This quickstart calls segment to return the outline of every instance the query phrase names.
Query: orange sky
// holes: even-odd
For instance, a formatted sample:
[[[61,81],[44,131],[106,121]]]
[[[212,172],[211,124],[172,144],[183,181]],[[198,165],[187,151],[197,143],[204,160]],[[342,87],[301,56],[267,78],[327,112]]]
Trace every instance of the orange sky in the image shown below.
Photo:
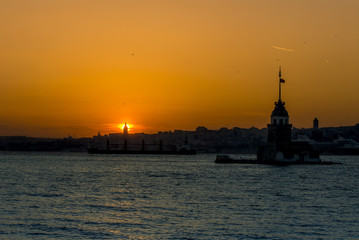
[[[355,125],[359,120],[359,27],[359,0],[245,0],[126,0],[1,0],[0,5],[0,135],[20,135],[53,137],[76,136],[91,136],[98,131],[104,133],[118,131],[117,124],[127,122],[132,124],[132,132],[152,132],[177,129],[193,130],[198,126],[205,126],[212,129],[223,127],[266,127],[277,96],[278,66],[282,66],[283,78],[287,80],[283,88],[283,96],[294,127],[311,127],[314,116],[318,118],[321,126]]]

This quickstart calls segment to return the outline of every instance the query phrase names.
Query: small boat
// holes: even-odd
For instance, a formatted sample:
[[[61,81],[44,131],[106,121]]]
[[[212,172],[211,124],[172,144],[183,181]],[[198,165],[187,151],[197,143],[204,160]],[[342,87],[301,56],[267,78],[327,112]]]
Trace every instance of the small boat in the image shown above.
[[[235,159],[230,157],[229,155],[225,154],[217,154],[216,158],[215,163],[220,164],[258,164],[258,162],[257,160],[249,159]]]
[[[259,161],[256,159],[244,159],[240,158],[240,159],[231,158],[229,155],[225,154],[217,154],[216,158],[215,163],[220,164],[253,164],[274,165],[300,165],[304,164],[309,165],[326,165],[341,164],[340,162],[322,161],[317,161],[311,162],[309,161],[305,162],[295,161],[297,162],[279,161],[269,161],[267,162]]]
[[[196,155],[196,151],[194,150],[187,150],[183,149],[170,151],[160,150],[113,150],[103,149],[89,148],[88,151],[88,153],[93,154],[145,154],[164,155]]]

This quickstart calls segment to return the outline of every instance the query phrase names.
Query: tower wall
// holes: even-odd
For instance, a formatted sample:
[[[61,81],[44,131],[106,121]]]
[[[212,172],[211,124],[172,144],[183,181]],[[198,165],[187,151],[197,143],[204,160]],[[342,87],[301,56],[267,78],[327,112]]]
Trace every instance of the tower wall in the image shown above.
[[[277,125],[269,124],[267,125],[268,129],[268,135],[267,144],[269,145],[274,144],[278,150],[281,150],[290,147],[291,141],[291,130],[292,126],[291,124],[281,125]]]

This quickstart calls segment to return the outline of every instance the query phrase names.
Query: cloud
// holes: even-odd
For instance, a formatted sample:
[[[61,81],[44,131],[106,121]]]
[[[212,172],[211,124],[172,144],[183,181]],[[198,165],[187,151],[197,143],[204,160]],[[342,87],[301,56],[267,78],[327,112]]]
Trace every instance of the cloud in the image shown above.
[[[285,51],[291,52],[296,51],[294,49],[284,48],[276,46],[272,46],[272,48]]]

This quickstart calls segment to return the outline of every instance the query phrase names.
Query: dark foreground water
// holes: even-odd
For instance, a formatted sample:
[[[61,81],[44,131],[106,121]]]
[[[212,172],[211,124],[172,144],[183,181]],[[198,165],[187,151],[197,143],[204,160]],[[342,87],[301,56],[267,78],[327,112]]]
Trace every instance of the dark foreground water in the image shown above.
[[[0,239],[355,239],[359,237],[359,157],[323,157],[323,159],[342,161],[344,165],[316,166],[301,165],[284,167],[257,165],[214,165],[215,155],[179,156],[154,156],[88,155],[84,153],[18,153],[0,152]]]

